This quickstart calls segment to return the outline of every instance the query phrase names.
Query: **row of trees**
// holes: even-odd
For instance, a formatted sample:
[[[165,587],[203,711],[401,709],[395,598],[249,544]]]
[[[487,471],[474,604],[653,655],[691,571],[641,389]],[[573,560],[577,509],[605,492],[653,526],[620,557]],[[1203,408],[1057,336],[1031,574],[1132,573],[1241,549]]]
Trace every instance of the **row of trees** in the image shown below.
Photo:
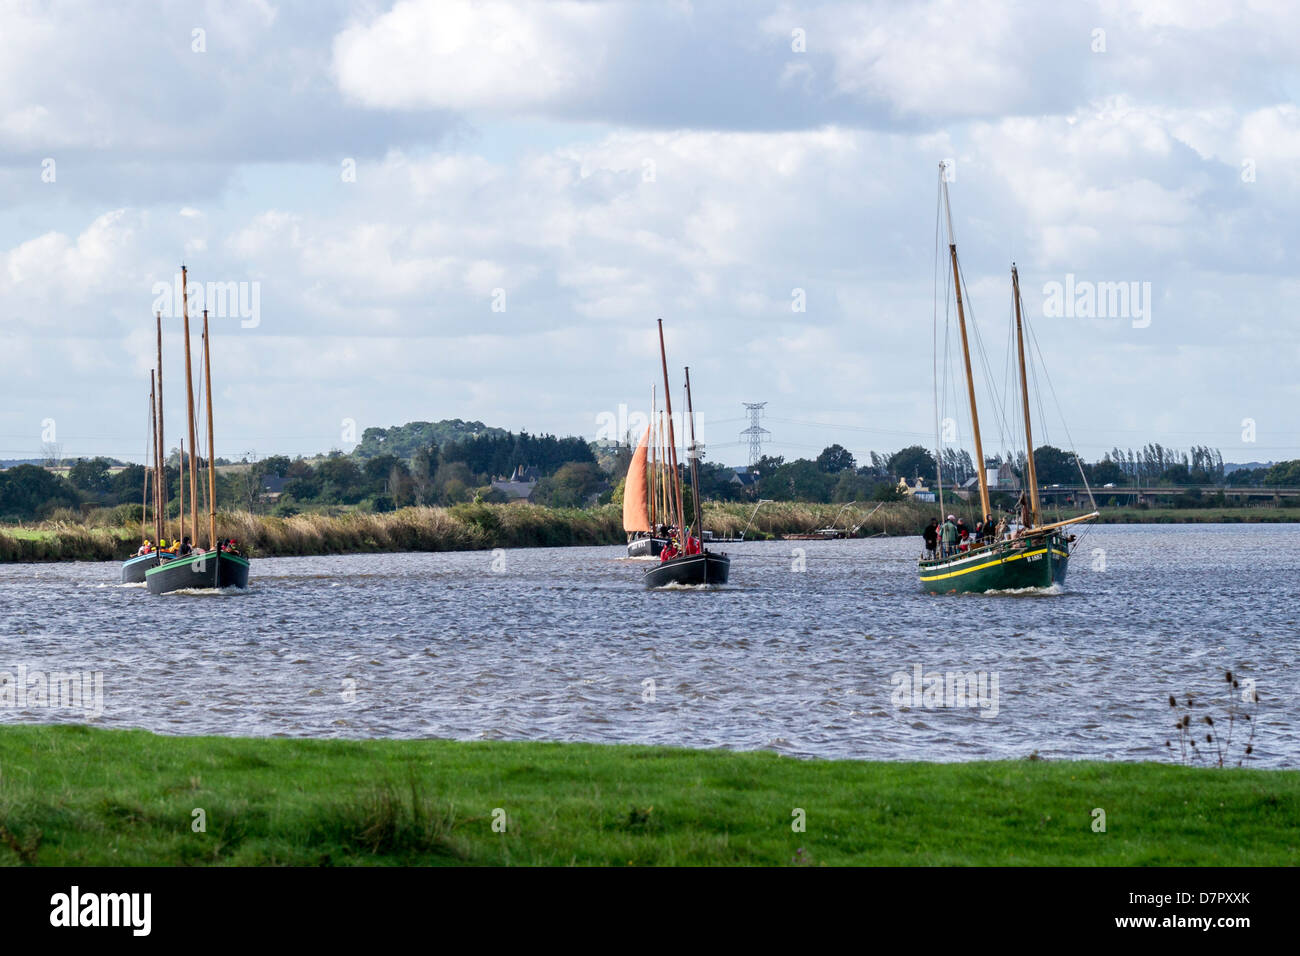
[[[569,507],[583,505],[607,489],[609,483],[586,442],[578,438],[508,432],[460,422],[443,443],[432,442],[405,456],[387,452],[370,455],[334,453],[314,463],[277,456],[250,463],[243,485],[247,498],[243,505],[255,511],[268,478],[284,478],[279,509],[282,513],[322,505],[366,506],[377,512],[413,505],[449,505],[475,500],[503,503],[510,498],[492,486],[492,480],[511,477],[518,467],[535,469],[539,480],[531,496],[537,503]],[[416,423],[387,431],[383,444],[398,445],[425,423]],[[430,434],[448,423],[437,423]]]
[[[1080,485],[1081,473],[1095,490],[1110,485],[1164,486],[1173,489],[1204,485],[1227,487],[1300,487],[1300,460],[1256,469],[1239,469],[1225,475],[1223,458],[1219,450],[1200,445],[1183,452],[1152,443],[1136,451],[1115,449],[1090,464],[1055,446],[1044,445],[1035,449],[1035,469],[1040,485]],[[716,497],[743,497],[822,502],[896,498],[899,478],[932,486],[936,475],[936,456],[924,446],[912,445],[890,454],[870,453],[869,462],[860,466],[844,447],[832,444],[814,459],[787,461],[781,456],[764,456],[752,470],[758,474],[758,482],[739,494],[735,486]],[[941,454],[944,485],[960,485],[977,476],[972,458],[965,450],[945,449]],[[987,456],[985,465],[992,470],[1007,465],[1017,477],[1027,474],[1027,456],[1022,452],[1013,457]]]
[[[536,469],[539,479],[531,499],[546,506],[573,507],[612,500],[630,462],[631,449],[625,445],[603,449],[600,461],[584,439],[491,430],[481,423],[453,421],[368,430],[365,454],[336,452],[314,461],[277,455],[217,474],[218,505],[255,511],[265,509],[268,486],[278,492],[280,514],[324,506],[352,506],[383,512],[408,505],[448,505],[475,500],[504,503],[509,498],[490,484],[497,477],[510,477],[519,465]],[[753,478],[738,479],[736,469],[702,460],[699,469],[702,497],[711,500],[771,499],[816,502],[837,502],[897,499],[899,478],[932,486],[936,472],[935,454],[921,445],[909,446],[889,454],[872,453],[861,466],[846,448],[834,443],[812,459],[765,456],[750,471]],[[1035,449],[1036,471],[1040,484],[1078,484],[1081,469],[1096,491],[1108,485],[1253,487],[1300,487],[1300,460],[1226,473],[1221,452],[1203,445],[1182,452],[1152,443],[1137,450],[1116,448],[1092,464],[1078,462],[1072,454],[1048,444]],[[59,508],[110,507],[140,503],[145,477],[142,465],[114,469],[115,463],[102,457],[75,461],[64,476],[31,464],[0,471],[0,521],[43,519]],[[968,452],[947,448],[941,454],[944,485],[963,484],[977,474]],[[182,470],[178,454],[173,452],[167,467],[171,514],[177,512]],[[1009,460],[994,455],[985,462],[991,468],[1008,465],[1017,476],[1026,474],[1024,453]],[[406,455],[412,441],[430,439]]]

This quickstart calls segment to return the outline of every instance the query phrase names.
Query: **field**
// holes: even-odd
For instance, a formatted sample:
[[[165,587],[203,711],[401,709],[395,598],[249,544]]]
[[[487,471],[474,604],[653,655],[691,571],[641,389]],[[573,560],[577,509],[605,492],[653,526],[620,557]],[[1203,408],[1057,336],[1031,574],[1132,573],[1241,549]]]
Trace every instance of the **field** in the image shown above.
[[[1020,761],[943,764],[797,760],[772,754],[547,743],[161,737],[141,731],[105,731],[76,726],[9,726],[0,730],[0,863],[14,865],[390,865],[394,864],[565,865],[1291,865],[1300,851],[1300,772],[1189,768],[1162,764]]]

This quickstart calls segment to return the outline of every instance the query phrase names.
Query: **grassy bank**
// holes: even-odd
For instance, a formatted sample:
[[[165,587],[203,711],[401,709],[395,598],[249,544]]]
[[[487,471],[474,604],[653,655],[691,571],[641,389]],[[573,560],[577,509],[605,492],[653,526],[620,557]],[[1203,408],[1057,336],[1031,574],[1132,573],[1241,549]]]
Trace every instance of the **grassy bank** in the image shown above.
[[[771,754],[547,743],[185,738],[67,726],[11,726],[0,731],[0,864],[91,865],[297,864],[703,864],[1250,865],[1293,864],[1300,849],[1300,773],[1291,771],[1211,770],[1161,765],[1026,761],[949,764],[800,761]],[[1096,807],[1106,812],[1106,832],[1092,830]],[[806,832],[792,832],[796,809],[806,814]],[[505,813],[505,833],[493,831],[498,809]],[[206,832],[195,832],[196,810],[202,810]]]
[[[612,544],[625,541],[619,510],[611,506],[590,510],[546,508],[527,504],[504,505],[464,504],[449,508],[431,507],[407,508],[388,513],[302,514],[286,518],[238,512],[217,514],[218,537],[235,539],[244,551],[255,556],[278,556],[410,551],[444,551],[524,547]],[[120,560],[135,552],[142,535],[139,525],[101,526],[60,521],[29,527],[0,527],[0,561]],[[167,538],[180,536],[179,522],[172,521],[165,532]],[[205,523],[198,539],[207,541]]]
[[[247,553],[257,556],[279,556],[407,551],[445,551],[501,548],[617,544],[625,542],[620,507],[611,505],[590,509],[556,509],[527,504],[463,504],[448,508],[432,507],[407,508],[388,513],[301,514],[286,518],[238,512],[218,514],[218,537],[236,539]],[[92,520],[85,523],[59,521],[28,527],[0,527],[0,561],[120,560],[135,552],[142,534],[138,525],[97,524]],[[747,534],[751,539],[814,531],[831,523],[840,511],[840,505],[764,503]],[[863,533],[915,533],[930,514],[923,507],[908,502],[884,504],[862,527]],[[706,526],[724,536],[736,536],[745,528],[754,505],[706,504]],[[839,527],[856,523],[871,507],[865,507],[839,515]],[[179,522],[171,521],[165,536],[179,536]]]
[[[746,538],[774,537],[786,534],[810,533],[833,525],[842,529],[860,525],[859,534],[919,535],[921,528],[937,513],[937,505],[910,501],[882,503],[876,502],[856,503],[846,508],[842,505],[793,502],[765,502],[754,516],[755,503],[708,503],[704,507],[706,526],[722,536],[736,537],[749,525]],[[977,508],[955,508],[950,504],[948,510],[972,523],[977,520]]]

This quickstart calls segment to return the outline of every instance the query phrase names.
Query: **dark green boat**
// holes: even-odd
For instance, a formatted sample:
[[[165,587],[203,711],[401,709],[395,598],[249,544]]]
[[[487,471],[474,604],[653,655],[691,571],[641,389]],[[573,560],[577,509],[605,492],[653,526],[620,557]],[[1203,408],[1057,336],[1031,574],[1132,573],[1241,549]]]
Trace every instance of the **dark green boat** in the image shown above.
[[[207,454],[207,549],[178,556],[144,572],[148,593],[156,595],[185,590],[243,589],[248,587],[250,561],[233,549],[233,540],[219,538],[217,531],[216,495],[217,481],[215,468],[210,335],[208,309],[203,309],[203,386],[206,392]],[[197,534],[199,529],[196,425],[194,411],[187,290],[187,268],[182,264],[182,310],[186,379],[187,416],[190,453],[188,461],[191,510],[191,526]],[[180,464],[183,482],[186,465],[185,447],[182,440]],[[182,538],[187,546],[190,539]]]
[[[156,567],[163,561],[170,560],[174,555],[155,551],[148,554],[132,557],[123,562],[121,570],[121,584],[135,584],[144,583],[146,579],[146,572],[150,569]]]
[[[178,557],[145,572],[145,581],[150,594],[162,594],[179,590],[200,589],[247,588],[250,564],[245,557],[222,550]]]
[[[919,561],[920,580],[924,590],[930,593],[997,592],[1042,589],[1063,585],[1068,565],[1070,537],[1056,530],[1042,534],[1031,533],[1023,537],[1003,540],[951,557]]]
[[[994,522],[988,482],[988,463],[983,453],[963,295],[963,287],[949,205],[946,166],[940,165],[940,189],[948,236],[948,255],[973,434],[980,505],[984,523],[996,527],[992,532],[980,527],[968,550],[937,557],[925,557],[918,562],[918,575],[923,590],[929,593],[1002,593],[1063,587],[1075,536],[1064,529],[1097,517],[1097,512],[1046,524],[1042,520],[1035,463],[1024,342],[1024,326],[1017,268],[1012,264],[1011,271],[1020,395],[1026,453],[1023,486],[1014,522],[1018,529],[1010,534],[1011,516]],[[941,520],[944,512],[940,481],[939,498]]]

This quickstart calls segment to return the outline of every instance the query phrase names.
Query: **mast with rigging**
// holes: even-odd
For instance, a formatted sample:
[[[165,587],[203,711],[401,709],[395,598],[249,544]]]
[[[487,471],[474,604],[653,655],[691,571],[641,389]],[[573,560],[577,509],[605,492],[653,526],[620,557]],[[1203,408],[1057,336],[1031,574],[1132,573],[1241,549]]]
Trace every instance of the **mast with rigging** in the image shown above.
[[[694,429],[693,407],[691,393],[689,367],[685,367],[685,386],[689,424],[689,431],[690,443],[688,454],[691,475],[694,515],[695,537],[702,542],[703,538],[702,519],[699,490],[698,465],[698,452]]]
[[[211,372],[210,367],[210,345],[208,321],[208,309],[203,309],[203,350],[204,372],[206,393],[208,472],[209,535],[208,550],[213,550],[217,547],[215,514],[215,467]]]
[[[658,325],[664,383],[668,434],[667,439],[668,464],[672,483],[669,493],[675,513],[675,526],[682,532],[684,524],[684,513],[676,450],[674,428],[671,405],[671,392],[666,363],[666,351],[664,342],[663,321],[659,318]]]
[[[976,467],[982,508],[981,517],[991,514],[988,485],[978,415],[962,293],[961,282],[946,179],[944,175],[944,166],[940,164],[940,176],[949,241],[949,251],[954,284],[968,397],[973,429],[976,458]]]
[[[1016,337],[1022,402],[1023,420],[1026,438],[1028,497],[1030,509],[1030,526],[1037,526],[1041,520],[1041,515],[1032,432],[1024,345],[1022,307],[1017,268],[1013,262],[1012,269],[1013,294],[1016,326]]]
[[[197,476],[195,453],[197,448],[196,437],[196,429],[188,312],[187,281],[187,268],[182,265],[182,290],[187,400],[188,435],[191,449],[189,470],[192,532],[197,538],[198,530],[198,509]],[[182,454],[182,467],[185,460]]]

